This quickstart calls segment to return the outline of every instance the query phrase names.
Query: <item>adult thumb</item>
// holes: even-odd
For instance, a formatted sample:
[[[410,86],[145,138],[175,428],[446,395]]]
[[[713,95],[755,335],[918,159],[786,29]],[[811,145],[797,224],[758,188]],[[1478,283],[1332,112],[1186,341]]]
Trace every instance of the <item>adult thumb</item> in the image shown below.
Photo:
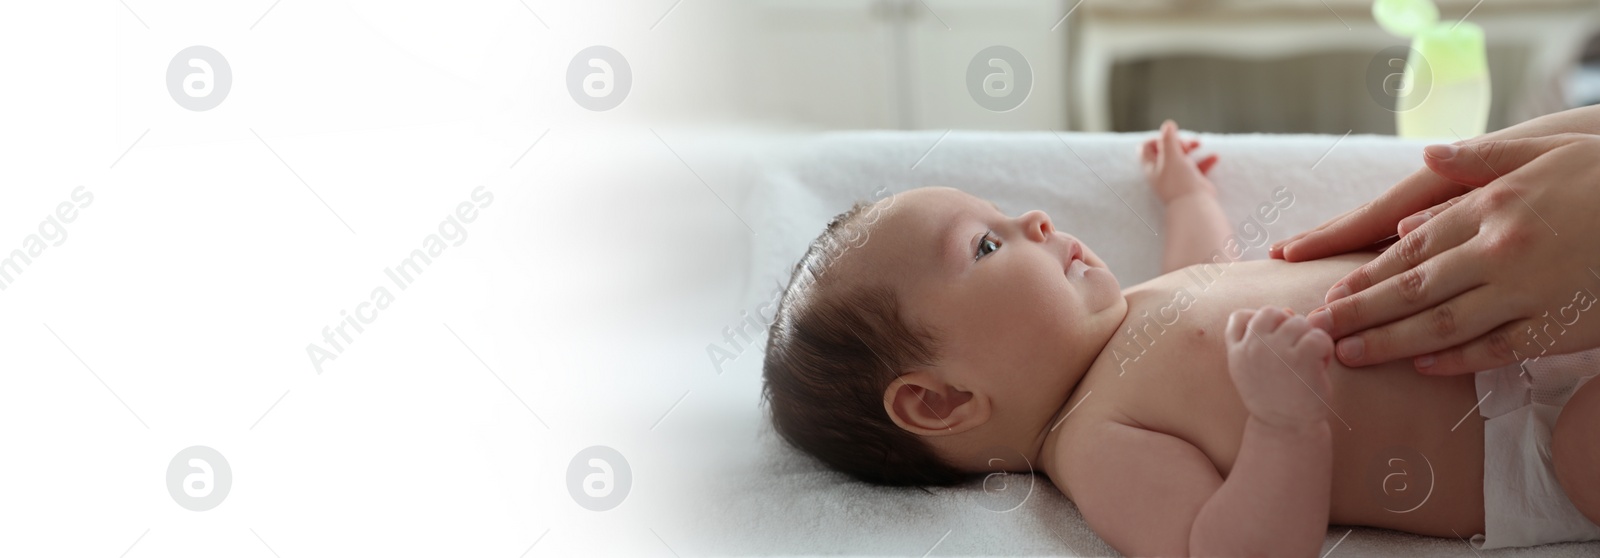
[[[1532,161],[1545,153],[1582,138],[1583,134],[1559,134],[1539,137],[1475,142],[1470,141],[1426,146],[1424,160],[1428,167],[1441,177],[1460,184],[1476,187],[1484,186]]]

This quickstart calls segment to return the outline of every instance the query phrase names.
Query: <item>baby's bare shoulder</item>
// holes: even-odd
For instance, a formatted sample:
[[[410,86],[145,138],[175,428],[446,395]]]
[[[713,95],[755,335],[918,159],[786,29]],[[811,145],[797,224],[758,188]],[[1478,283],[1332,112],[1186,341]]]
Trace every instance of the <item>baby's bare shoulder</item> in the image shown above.
[[[1199,510],[1224,481],[1203,452],[1185,440],[1102,415],[1087,417],[1062,435],[1051,475],[1052,482],[1077,504],[1092,529],[1119,550],[1131,554],[1169,555],[1186,553],[1188,545],[1188,528]]]

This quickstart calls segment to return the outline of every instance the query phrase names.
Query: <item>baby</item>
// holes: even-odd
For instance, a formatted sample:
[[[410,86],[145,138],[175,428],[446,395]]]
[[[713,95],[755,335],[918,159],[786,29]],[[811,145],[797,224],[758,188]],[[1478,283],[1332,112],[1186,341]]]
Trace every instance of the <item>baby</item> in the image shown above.
[[[1181,141],[1171,121],[1139,153],[1147,178],[1164,205],[1164,275],[1124,290],[1099,256],[1040,210],[1009,217],[992,204],[952,188],[921,188],[855,207],[832,220],[796,266],[770,332],[764,367],[764,395],[777,431],[790,443],[859,480],[890,485],[950,485],[993,471],[1042,472],[1079,508],[1091,527],[1112,546],[1127,555],[1318,555],[1330,523],[1369,526],[1472,541],[1478,549],[1600,538],[1600,447],[1591,437],[1600,425],[1600,388],[1582,389],[1600,367],[1555,366],[1551,359],[1463,376],[1419,375],[1407,361],[1350,370],[1331,357],[1333,344],[1315,314],[1331,284],[1376,256],[1366,252],[1295,264],[1276,260],[1238,261],[1246,247],[1233,235],[1206,175],[1217,158],[1192,159],[1198,141]],[[1256,211],[1269,223],[1294,197],[1282,188]],[[1412,249],[1421,235],[1410,235],[1393,249]]]

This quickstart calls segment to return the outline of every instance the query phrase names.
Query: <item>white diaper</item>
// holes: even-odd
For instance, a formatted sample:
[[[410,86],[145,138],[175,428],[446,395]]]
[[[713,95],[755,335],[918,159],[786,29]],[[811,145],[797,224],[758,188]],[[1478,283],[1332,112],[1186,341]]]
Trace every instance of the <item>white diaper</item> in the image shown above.
[[[1555,542],[1600,540],[1600,527],[1589,521],[1570,500],[1556,478],[1551,451],[1551,437],[1560,412],[1572,394],[1600,372],[1600,349],[1575,354],[1543,357],[1522,367],[1516,364],[1476,373],[1476,390],[1482,402],[1478,410],[1485,419],[1484,467],[1485,533],[1471,537],[1475,549],[1531,546]]]

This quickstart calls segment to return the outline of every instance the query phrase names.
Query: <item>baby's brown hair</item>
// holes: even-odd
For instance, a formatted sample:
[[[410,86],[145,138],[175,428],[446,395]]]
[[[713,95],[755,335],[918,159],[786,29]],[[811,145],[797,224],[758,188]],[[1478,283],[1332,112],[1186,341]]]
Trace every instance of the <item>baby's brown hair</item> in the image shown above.
[[[964,481],[966,474],[944,462],[926,442],[892,422],[883,405],[883,395],[890,382],[910,367],[932,365],[937,359],[937,343],[931,332],[917,328],[902,316],[899,298],[892,288],[839,278],[835,265],[845,253],[866,243],[864,216],[873,214],[873,205],[861,202],[832,219],[794,268],[770,329],[763,367],[764,396],[776,430],[787,441],[833,468],[868,483],[905,486],[950,485]]]

